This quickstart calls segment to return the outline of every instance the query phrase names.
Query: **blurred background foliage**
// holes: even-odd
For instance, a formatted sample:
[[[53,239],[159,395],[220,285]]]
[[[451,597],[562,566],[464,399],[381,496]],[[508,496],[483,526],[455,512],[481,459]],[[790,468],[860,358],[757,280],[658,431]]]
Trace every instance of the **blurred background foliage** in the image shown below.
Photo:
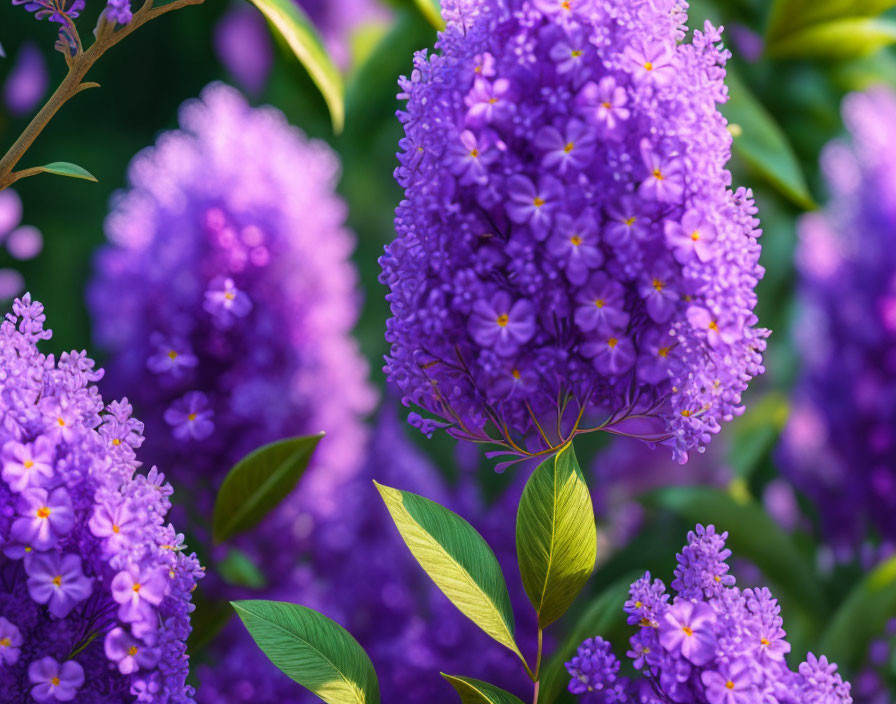
[[[732,533],[730,548],[751,563],[734,567],[742,583],[759,567],[782,602],[795,654],[801,658],[811,643],[853,672],[896,609],[896,566],[887,562],[870,575],[857,560],[837,567],[817,544],[810,524],[788,533],[761,509],[761,497],[778,474],[770,452],[788,414],[787,396],[799,363],[789,335],[795,313],[793,254],[796,218],[826,199],[817,161],[823,145],[841,133],[840,102],[845,94],[879,82],[896,83],[896,13],[890,0],[692,0],[690,12],[692,29],[707,18],[726,26],[726,43],[731,50],[730,101],[724,108],[734,140],[733,182],[754,188],[764,231],[762,262],[768,272],[759,289],[759,320],[774,331],[767,356],[767,373],[751,388],[747,414],[725,430],[724,448],[713,459],[728,471],[722,488],[673,488],[649,494],[643,528],[624,550],[599,556],[602,565],[588,587],[595,599],[583,599],[579,610],[566,618],[568,639],[553,663],[544,689],[546,701],[560,700],[566,684],[561,658],[585,636],[598,632],[611,637],[621,628],[620,590],[645,568],[666,579],[675,565],[670,561],[689,525],[715,522]],[[133,155],[175,124],[178,106],[213,80],[231,80],[213,52],[212,30],[229,5],[223,1],[207,1],[145,26],[101,60],[90,76],[103,87],[83,93],[67,104],[27,154],[23,167],[60,160],[78,163],[97,177],[100,183],[43,176],[24,180],[15,185],[24,203],[24,222],[42,230],[46,246],[36,259],[19,263],[0,251],[0,266],[20,269],[32,294],[47,305],[55,333],[48,350],[93,349],[83,295],[94,249],[103,242],[103,221],[110,197],[125,184],[126,167]],[[344,169],[340,190],[349,205],[349,223],[359,237],[355,256],[366,301],[356,332],[378,385],[385,384],[379,369],[386,349],[383,332],[388,312],[376,259],[392,235],[392,211],[402,195],[391,176],[401,129],[395,115],[398,76],[409,71],[413,51],[433,45],[435,31],[420,8],[431,0],[392,0],[392,23],[360,28],[355,34],[353,62],[345,77],[346,124],[343,133],[334,135],[325,101],[286,45],[277,39],[277,59],[267,87],[252,102],[272,104],[309,135],[326,140],[339,152]],[[0,61],[0,86],[25,42],[40,44],[48,62],[51,87],[66,73],[62,57],[51,50],[56,28],[5,2],[0,5],[0,41],[8,57]],[[447,474],[453,471],[453,441],[440,434],[431,440],[416,439]],[[10,145],[31,116],[15,117],[0,109],[0,145]],[[595,436],[576,449],[585,468],[607,440]],[[510,480],[487,471],[481,473],[486,490],[495,493]],[[98,7],[89,5],[82,26],[91,26]],[[801,500],[802,511],[811,519],[813,508]]]

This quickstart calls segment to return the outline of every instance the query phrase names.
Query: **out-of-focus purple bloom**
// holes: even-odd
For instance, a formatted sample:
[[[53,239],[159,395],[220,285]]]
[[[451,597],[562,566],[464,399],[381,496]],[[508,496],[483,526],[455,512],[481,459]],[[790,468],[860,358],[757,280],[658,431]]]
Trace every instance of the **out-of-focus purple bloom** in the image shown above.
[[[463,672],[488,680],[523,697],[526,693],[525,675],[517,659],[488,638],[453,606],[426,576],[404,545],[372,484],[371,479],[428,497],[468,517],[493,548],[505,573],[518,620],[517,630],[524,652],[532,652],[536,627],[515,562],[515,536],[513,522],[506,517],[518,504],[522,485],[511,486],[490,508],[482,504],[471,475],[462,477],[453,488],[425,456],[409,442],[403,425],[391,408],[383,411],[369,450],[367,468],[339,491],[343,507],[337,515],[308,527],[302,552],[278,556],[274,547],[268,556],[296,575],[294,581],[282,580],[271,588],[272,597],[288,599],[319,610],[341,623],[359,640],[375,664],[383,700],[413,704],[447,701],[453,694],[439,675],[439,670]],[[220,637],[226,645],[215,663],[198,668],[200,704],[251,704],[310,703],[316,699],[276,671],[237,621],[229,626]]]
[[[16,270],[8,268],[0,268],[0,301],[11,299],[20,294],[24,291],[25,284],[23,276]]]
[[[20,117],[31,113],[46,93],[49,83],[49,75],[44,57],[39,47],[32,42],[24,42],[20,48],[4,85],[3,92],[4,102],[7,109],[13,116]],[[0,221],[0,232],[4,224]]]
[[[820,161],[832,195],[824,211],[804,216],[799,225],[797,253],[798,293],[801,308],[795,340],[802,362],[802,373],[796,388],[794,406],[778,455],[782,467],[796,486],[810,496],[818,506],[822,527],[835,550],[855,550],[870,530],[888,541],[896,539],[896,304],[896,252],[892,237],[896,223],[896,173],[892,167],[896,154],[896,143],[892,138],[892,125],[896,117],[896,95],[889,88],[880,87],[846,97],[842,112],[852,140],[834,142],[826,148]]]
[[[319,524],[345,516],[343,487],[361,471],[367,432],[363,419],[377,397],[367,381],[367,366],[351,333],[359,311],[356,271],[349,258],[355,238],[344,226],[345,206],[334,191],[340,168],[328,146],[307,139],[272,108],[252,109],[235,89],[214,84],[180,110],[181,130],[161,136],[157,145],[137,156],[130,167],[130,189],[117,196],[106,226],[110,244],[100,252],[88,294],[98,343],[110,353],[105,387],[129,391],[156,439],[147,456],[172,468],[178,481],[190,489],[191,531],[210,542],[205,519],[211,517],[217,488],[233,465],[252,450],[285,437],[327,431],[298,489],[250,533],[230,541],[229,547],[257,566],[268,586],[242,594],[248,598],[279,598],[297,602],[309,578],[299,566]],[[235,641],[255,647],[238,623],[210,652],[221,661],[220,690],[211,678],[202,678],[203,701],[243,701],[244,693],[255,702],[267,701],[263,692],[278,690],[282,676],[269,668],[248,683],[225,687],[224,660],[237,651]],[[238,598],[240,591],[212,569],[203,591],[212,599]],[[125,599],[128,620],[144,607]],[[122,574],[120,596],[128,596],[126,579],[141,579]],[[224,560],[227,551],[217,551],[213,557]],[[270,701],[291,700],[272,693]],[[98,527],[107,533],[108,517]]]
[[[405,109],[398,114],[405,130],[395,177],[406,192],[395,218],[397,237],[380,260],[392,313],[386,332],[391,348],[385,371],[404,393],[404,402],[430,412],[437,420],[412,413],[411,422],[428,432],[442,423],[459,439],[498,443],[512,458],[560,444],[579,431],[604,430],[669,444],[676,459],[705,446],[725,421],[742,412],[740,397],[751,377],[761,373],[766,331],[756,327],[754,286],[761,277],[756,212],[749,190],[732,191],[727,170],[731,139],[717,105],[728,98],[723,81],[728,53],[720,45],[720,33],[708,23],[687,42],[682,5],[671,0],[612,0],[603,3],[506,0],[445,0],[442,6],[447,25],[432,54],[419,52],[411,75],[400,82]],[[514,331],[512,306],[522,306],[519,327]],[[531,368],[529,384],[515,384]]]
[[[220,61],[233,76],[242,88],[252,95],[258,95],[263,91],[274,62],[274,51],[273,44],[267,24],[264,18],[255,8],[248,5],[241,4],[230,7],[214,28],[214,49]]]
[[[137,474],[136,450],[142,443],[142,423],[132,418],[126,401],[105,405],[94,384],[102,375],[83,352],[65,353],[57,359],[40,354],[37,344],[50,337],[42,306],[26,296],[16,301],[0,326],[0,464],[0,505],[8,508],[0,518],[0,614],[0,692],[11,701],[72,701],[111,704],[139,701],[148,704],[191,704],[193,691],[187,684],[186,639],[190,632],[191,593],[202,571],[196,558],[173,540],[174,529],[164,523],[172,490],[155,467],[146,474]],[[129,582],[129,595],[144,594],[148,607],[140,610],[140,625],[127,614],[118,614],[120,574],[156,575],[155,580]],[[122,633],[129,650],[152,652],[152,659],[133,657],[123,666],[118,652],[104,647],[103,640],[109,632]]]
[[[728,576],[715,581],[710,575],[728,574],[724,562],[731,553],[723,546],[727,533],[717,534],[712,526],[697,526],[678,558],[674,587],[679,593],[671,600],[661,580],[652,580],[649,573],[631,585],[630,598],[624,605],[629,624],[638,627],[638,632],[631,637],[629,655],[638,674],[634,679],[617,677],[620,664],[601,637],[586,640],[566,667],[571,677],[568,689],[586,704],[620,704],[633,701],[642,704],[750,704],[767,701],[782,704],[853,704],[850,688],[824,656],[816,658],[811,652],[795,673],[789,669],[784,657],[789,651],[779,605],[766,588],[740,590]],[[694,588],[708,579],[716,584],[713,588]]]
[[[13,257],[19,260],[29,260],[39,255],[43,248],[43,238],[41,232],[36,227],[28,225],[24,225],[15,229],[7,235],[5,244],[8,251]]]

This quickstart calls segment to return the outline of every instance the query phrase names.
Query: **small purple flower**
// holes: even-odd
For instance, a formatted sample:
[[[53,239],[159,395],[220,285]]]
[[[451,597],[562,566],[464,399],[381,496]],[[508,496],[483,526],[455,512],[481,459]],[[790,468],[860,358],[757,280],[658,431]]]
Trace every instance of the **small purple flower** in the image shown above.
[[[30,487],[40,487],[46,485],[53,476],[53,468],[55,452],[55,446],[46,436],[40,436],[32,443],[23,444],[16,441],[8,441],[3,447],[0,457],[2,461],[2,477],[14,492],[21,492]]]
[[[41,703],[55,701],[72,701],[85,681],[84,671],[80,664],[72,660],[68,660],[61,664],[49,655],[31,663],[28,669],[28,675],[30,682],[34,685],[31,690],[31,695],[36,701]]]
[[[24,642],[20,631],[14,624],[3,617],[0,617],[0,664],[7,665],[14,665],[19,659],[21,652],[21,647]]]
[[[622,123],[629,119],[631,113],[627,108],[628,98],[625,89],[619,85],[612,76],[605,76],[598,83],[590,82],[583,87],[578,98],[581,104],[587,107],[589,117],[600,127],[602,135],[614,138],[620,134],[619,129]]]
[[[214,432],[213,411],[210,406],[206,395],[198,391],[193,391],[186,394],[172,405],[164,414],[164,419],[172,428],[172,432],[175,438],[182,441],[191,440],[202,440],[210,436]]]
[[[156,617],[156,609],[166,594],[168,586],[165,575],[158,571],[142,571],[137,567],[132,565],[126,570],[121,571],[112,579],[111,586],[113,599],[120,605],[119,616],[125,623],[140,624],[151,627]]]
[[[474,304],[468,327],[471,336],[482,346],[494,348],[497,353],[503,356],[513,355],[519,347],[531,339],[535,331],[534,310],[531,303],[524,299],[513,301],[508,293],[499,290],[490,301],[480,300]]]
[[[625,54],[629,62],[628,68],[633,72],[636,81],[650,83],[658,88],[668,85],[674,79],[675,67],[672,61],[672,53],[667,46],[661,43],[650,43],[644,42],[638,47],[630,47]]]
[[[629,323],[629,315],[625,311],[625,291],[622,285],[602,272],[597,272],[591,276],[576,298],[575,323],[583,332],[599,331],[608,333],[624,331]]]
[[[28,576],[27,585],[30,596],[35,602],[48,605],[50,613],[59,618],[65,618],[76,604],[86,599],[92,592],[92,581],[83,574],[81,558],[75,554],[68,554],[61,556],[55,552],[34,554],[24,565]]]
[[[648,383],[657,384],[669,377],[670,367],[673,358],[676,342],[668,333],[657,330],[652,330],[640,340],[638,366],[638,377]]]
[[[153,336],[152,342],[156,347],[156,352],[147,359],[147,366],[153,373],[160,374],[170,373],[173,377],[178,377],[184,374],[186,370],[195,368],[199,362],[186,341],[177,338],[169,340],[158,334]]]
[[[580,286],[586,283],[589,272],[601,266],[604,261],[604,256],[599,247],[598,226],[595,218],[588,210],[575,219],[565,213],[558,216],[553,235],[547,241],[546,246],[549,253],[558,259],[571,283]]]
[[[120,672],[125,675],[134,673],[141,669],[152,669],[158,662],[159,658],[158,651],[154,648],[147,646],[141,641],[131,636],[122,627],[117,627],[106,634],[104,642],[104,652],[109,660],[116,663]]]
[[[492,81],[479,78],[475,82],[473,87],[465,99],[468,110],[466,116],[466,123],[472,127],[481,127],[488,124],[505,120],[513,113],[513,86],[508,79],[502,78]]]
[[[666,222],[665,229],[666,241],[673,249],[676,259],[684,265],[696,259],[702,262],[708,262],[714,255],[713,244],[716,238],[715,228],[696,210],[690,210],[685,213],[681,222]]]
[[[509,200],[506,206],[508,215],[513,222],[520,224],[528,224],[537,240],[545,240],[553,220],[553,214],[559,206],[563,196],[563,189],[560,182],[554,177],[547,175],[540,177],[537,189],[535,184],[525,176],[515,175],[508,180],[507,187]]]
[[[716,615],[712,607],[702,602],[695,602],[685,599],[680,599],[668,610],[660,624],[659,641],[665,649],[673,653],[680,653],[694,665],[701,666],[711,661],[715,655],[716,639],[712,627],[716,620]]]
[[[38,550],[46,550],[55,546],[60,538],[68,534],[74,525],[74,516],[71,499],[65,488],[59,487],[49,492],[45,488],[33,487],[23,491],[18,498],[17,507],[18,518],[13,522],[10,534],[13,540],[33,547]]]
[[[110,553],[117,553],[127,546],[131,539],[131,534],[139,525],[138,515],[134,512],[128,502],[122,502],[111,505],[105,502],[97,505],[93,515],[90,519],[88,524],[92,534],[97,537],[105,540],[105,550]]]
[[[638,292],[645,302],[648,315],[656,322],[661,323],[668,321],[674,312],[679,296],[675,289],[676,279],[675,273],[670,266],[662,262],[658,262],[642,279],[638,287]]]
[[[543,154],[541,163],[546,169],[557,170],[561,175],[572,169],[580,170],[588,164],[594,154],[595,140],[586,125],[581,120],[571,119],[563,131],[551,126],[544,126],[536,136],[535,145]]]
[[[636,360],[637,354],[633,343],[629,338],[611,333],[604,333],[596,340],[589,341],[582,346],[582,353],[588,358],[592,358],[595,369],[602,374],[613,377],[621,374],[632,368]]]
[[[695,330],[702,331],[706,336],[708,342],[711,347],[717,347],[731,342],[735,334],[734,327],[721,322],[711,313],[707,309],[697,306],[689,306],[687,313],[687,319],[690,324]]]
[[[648,141],[644,140],[641,146],[641,154],[646,171],[646,177],[639,187],[638,194],[645,198],[663,202],[671,202],[680,198],[684,191],[682,168],[680,163],[676,158],[664,159],[654,150]]]
[[[730,664],[722,664],[718,670],[712,670],[704,671],[701,675],[701,680],[706,689],[706,696],[708,704],[752,704],[757,701],[758,693],[753,681],[750,662],[745,659],[739,659]]]
[[[589,42],[587,34],[579,28],[575,28],[574,30],[564,35],[551,49],[549,55],[551,59],[557,63],[557,71],[562,74],[570,73],[581,79],[588,74],[588,68],[585,57],[589,49]]]
[[[622,197],[619,202],[607,206],[607,221],[604,226],[603,234],[605,242],[613,247],[620,247],[645,239],[648,232],[646,217],[638,211],[637,201],[630,197]]]
[[[488,174],[487,167],[493,163],[498,157],[498,150],[493,133],[484,130],[479,137],[469,130],[464,130],[456,143],[453,143],[449,152],[447,164],[453,173],[461,178],[463,182],[484,185],[488,182]]]
[[[213,315],[216,321],[224,328],[231,326],[236,319],[246,317],[252,308],[252,303],[247,294],[236,287],[232,278],[220,276],[211,280],[209,287],[205,294],[204,309]]]

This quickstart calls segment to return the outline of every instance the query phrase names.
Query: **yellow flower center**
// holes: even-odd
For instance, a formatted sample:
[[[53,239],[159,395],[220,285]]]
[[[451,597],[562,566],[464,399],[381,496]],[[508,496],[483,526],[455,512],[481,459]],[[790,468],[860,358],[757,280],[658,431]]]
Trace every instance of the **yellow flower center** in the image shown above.
[[[541,198],[536,196],[533,201],[533,205],[537,208],[541,207],[545,204],[545,200]]]
[[[579,247],[583,242],[583,240],[581,236],[577,235],[573,235],[570,239],[570,241],[574,246]]]
[[[719,330],[718,324],[714,321],[711,321],[708,326],[709,329],[715,331],[713,332],[718,332]]]
[[[188,421],[195,421],[197,415],[195,412],[188,414]]]
[[[23,467],[26,469],[30,469],[34,466],[34,462],[31,460],[25,460],[23,463]]]
[[[725,685],[727,689],[732,690],[734,689],[735,685],[733,681],[729,680],[728,680]]]
[[[36,516],[41,519],[47,519],[51,514],[51,508],[44,506],[39,508],[36,512]]]
[[[113,525],[112,528],[112,532],[115,534],[119,534],[120,532],[120,527],[117,525]]]
[[[610,110],[612,106],[611,103],[605,101],[601,104],[603,108]]]
[[[689,637],[693,636],[693,629],[688,626],[682,626],[682,631]]]
[[[652,284],[654,288],[657,292],[661,292],[664,288],[664,283],[660,280],[656,278],[654,278],[652,282]]]
[[[505,314],[502,314],[498,316],[496,323],[501,327],[506,327],[509,322],[509,315]]]
[[[169,359],[173,360],[177,358],[178,354],[175,350],[170,350],[168,353]]]
[[[687,409],[681,411],[681,415],[684,417],[690,417],[691,415],[691,411]]]
[[[659,168],[655,168],[652,173],[653,177],[657,180],[664,180],[664,176]]]
[[[760,640],[761,645],[766,646],[770,645],[770,641],[767,638],[763,637]]]
[[[564,152],[568,154],[572,152],[574,148],[574,142],[571,141],[566,144],[564,148]]]
[[[699,230],[695,230],[691,233],[690,238],[693,239],[691,240],[696,242],[700,239],[700,235]]]
[[[0,647],[7,647],[11,646],[11,640],[9,637],[5,637],[1,639],[0,640]]]
[[[663,347],[658,350],[658,356],[662,358],[666,358],[667,357],[670,350],[670,348],[668,347]]]
[[[121,444],[121,442],[119,438],[115,438],[112,440],[112,444],[117,446]]]
[[[473,158],[478,158],[479,154],[479,153],[478,149],[473,148],[470,152],[470,156]]]
[[[133,592],[138,593],[141,589],[142,585],[139,583],[134,583],[132,587]]]
[[[51,680],[51,684],[55,687],[59,686],[60,682],[60,680],[58,676],[54,676]]]
[[[234,300],[235,296],[235,295],[232,291],[228,291],[224,293],[224,298],[229,301],[230,301]]]
[[[606,300],[598,298],[600,299],[595,299],[594,304],[597,308],[602,309],[605,305],[605,301]]]
[[[612,337],[608,339],[607,343],[610,348],[610,349],[614,349],[617,345],[618,344],[618,340],[616,337]]]
[[[634,605],[637,608],[641,608],[643,607],[643,603],[640,601],[636,601]]]
[[[571,0],[563,0],[560,4],[562,9],[567,10],[567,11],[571,10]]]
[[[61,575],[57,575],[52,579],[52,583],[57,587],[61,587],[62,579]]]
[[[644,66],[644,69],[648,71],[652,71],[654,67],[653,66],[652,62],[645,62],[643,66]]]
[[[584,51],[576,49],[571,51],[571,56],[574,58],[578,58],[582,56]]]
[[[498,101],[499,100],[495,97],[493,97],[488,100],[489,104],[496,104]]]
[[[132,657],[136,655],[138,651],[138,649],[136,646],[132,645],[127,651],[128,655]]]
[[[519,380],[521,377],[520,371],[517,369],[513,369],[512,371],[512,375],[514,379]]]
[[[57,420],[59,426],[63,427],[66,425],[65,421],[62,417],[58,417]]]
[[[636,222],[636,217],[632,216],[623,221],[625,225],[630,227],[631,226]],[[654,175],[655,175],[659,172],[655,170]],[[662,178],[662,175],[660,173],[659,178]]]

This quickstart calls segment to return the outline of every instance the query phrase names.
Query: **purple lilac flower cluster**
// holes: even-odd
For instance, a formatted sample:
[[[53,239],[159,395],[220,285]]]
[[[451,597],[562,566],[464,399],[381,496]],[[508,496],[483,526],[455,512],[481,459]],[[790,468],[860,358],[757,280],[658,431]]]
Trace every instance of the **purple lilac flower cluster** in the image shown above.
[[[422,571],[401,540],[372,483],[372,479],[429,497],[469,518],[489,541],[503,566],[519,620],[517,630],[523,649],[533,652],[537,627],[516,567],[514,525],[505,518],[517,505],[522,488],[510,488],[489,511],[481,504],[470,476],[461,479],[457,487],[451,487],[425,456],[410,444],[394,410],[383,411],[370,447],[366,470],[340,490],[343,506],[338,516],[318,526],[304,559],[292,568],[297,574],[296,581],[273,596],[298,602],[327,614],[345,626],[359,641],[374,661],[384,701],[424,704],[448,700],[451,691],[439,675],[440,670],[483,678],[524,696],[527,678],[516,656],[497,646],[450,603]],[[234,622],[223,635],[234,643],[213,665],[199,667],[199,704],[233,703],[271,704],[318,701],[276,671],[250,639],[237,637],[245,628]]]
[[[891,133],[896,114],[896,96],[891,89],[881,87],[845,98],[842,114],[852,137],[851,142],[835,140],[824,152],[820,162],[832,195],[826,210],[804,216],[800,223],[797,259],[801,313],[797,322],[797,345],[803,366],[795,394],[795,408],[785,432],[779,459],[790,478],[817,503],[826,533],[833,542],[855,549],[872,527],[883,539],[896,540],[896,285],[896,250],[893,246],[893,233],[896,226],[896,176],[892,167],[896,149]]]
[[[285,535],[271,550],[280,554],[301,513],[333,513],[341,502],[335,488],[359,471],[365,436],[363,417],[376,400],[367,380],[367,367],[350,332],[358,314],[357,274],[349,258],[354,238],[344,227],[345,206],[334,192],[339,163],[326,144],[307,140],[273,108],[252,109],[233,88],[217,84],[204,89],[201,99],[185,103],[180,114],[181,130],[163,135],[156,145],[137,156],[129,168],[130,189],[118,195],[105,225],[110,243],[99,253],[88,295],[98,343],[110,353],[106,386],[115,390],[129,388],[155,440],[149,452],[164,459],[172,474],[194,493],[195,508],[209,517],[215,491],[234,462],[258,446],[287,436],[324,431],[328,432],[302,482],[301,500],[287,501],[266,523]]]
[[[60,51],[72,53],[81,49],[78,33],[74,23],[86,5],[85,0],[12,0],[12,5],[23,5],[26,11],[33,12],[38,20],[44,19],[60,25],[59,36],[56,46]],[[132,17],[132,13],[129,0],[107,0],[104,16],[108,21],[121,25],[129,23]]]
[[[790,650],[778,604],[767,588],[738,589],[726,563],[732,552],[724,547],[727,533],[717,534],[713,526],[697,526],[679,556],[672,587],[677,594],[671,599],[664,584],[647,573],[631,585],[630,598],[625,604],[629,624],[640,628],[631,638],[628,654],[641,677],[631,680],[617,676],[620,664],[606,642],[599,638],[586,640],[566,667],[571,677],[568,691],[582,696],[582,701],[591,704],[638,702],[642,704],[750,704],[767,701],[782,704],[852,704],[850,685],[842,680],[835,665],[810,653],[796,672],[790,670],[784,658]]]
[[[38,351],[38,343],[49,338],[43,307],[25,294],[0,326],[0,507],[0,693],[19,693],[17,701],[57,702],[184,704],[192,701],[192,689],[185,685],[188,667],[185,641],[190,632],[191,594],[202,571],[195,555],[186,554],[182,536],[166,521],[172,488],[155,468],[137,475],[136,449],[143,443],[142,424],[132,417],[127,399],[105,406],[94,384],[102,375],[82,351],[61,355],[57,360]]]
[[[756,327],[754,286],[761,277],[756,211],[750,190],[730,190],[729,158],[731,138],[716,105],[727,100],[721,33],[708,23],[686,43],[684,4],[674,0],[446,0],[442,6],[448,28],[439,35],[437,54],[417,53],[412,75],[400,81],[406,108],[398,114],[405,130],[396,177],[406,194],[394,218],[398,235],[381,260],[392,313],[386,337],[392,346],[385,370],[411,403],[441,419],[410,418],[427,434],[444,423],[457,438],[498,443],[519,454],[557,444],[581,431],[601,429],[669,444],[681,462],[693,448],[702,449],[724,421],[741,412],[740,397],[751,377],[761,373],[766,331]]]

